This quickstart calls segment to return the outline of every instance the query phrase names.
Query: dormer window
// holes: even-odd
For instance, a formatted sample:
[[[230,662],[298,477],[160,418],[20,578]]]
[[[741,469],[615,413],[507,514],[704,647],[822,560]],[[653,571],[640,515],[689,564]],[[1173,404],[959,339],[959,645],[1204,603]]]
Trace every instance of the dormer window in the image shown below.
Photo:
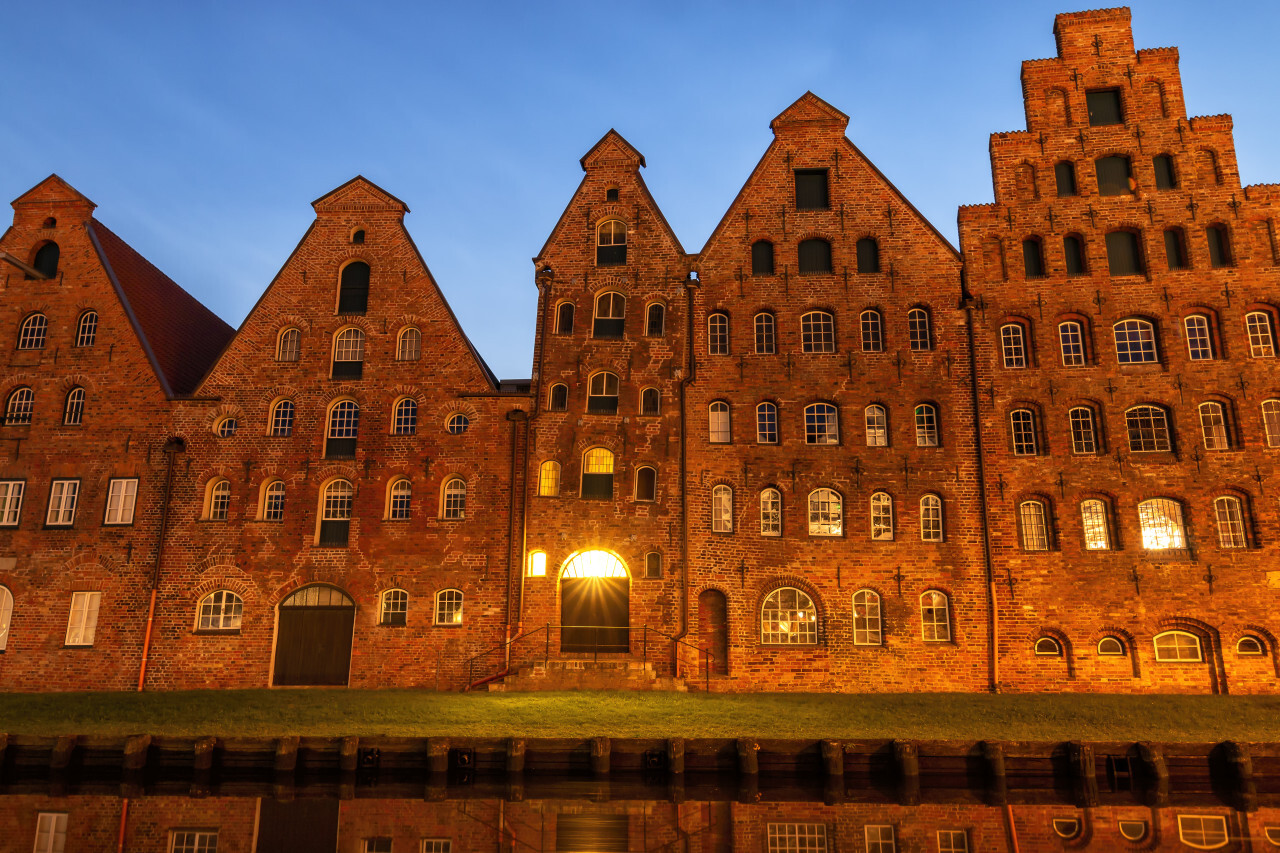
[[[627,261],[626,250],[627,231],[625,223],[619,220],[607,220],[599,225],[597,231],[597,266],[618,266],[625,265]]]

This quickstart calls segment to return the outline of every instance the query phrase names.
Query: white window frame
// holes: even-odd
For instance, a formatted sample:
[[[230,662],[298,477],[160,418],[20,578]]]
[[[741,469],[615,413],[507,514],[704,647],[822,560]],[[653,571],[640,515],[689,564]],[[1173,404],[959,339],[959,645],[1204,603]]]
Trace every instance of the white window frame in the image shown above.
[[[1167,498],[1153,498],[1139,503],[1138,508],[1139,526],[1142,538],[1142,546],[1144,550],[1182,550],[1186,548],[1185,524],[1181,504],[1177,501]]]
[[[862,589],[855,592],[852,598],[854,638],[854,644],[861,646],[883,646],[883,627],[881,599],[878,593],[869,589]]]
[[[1051,547],[1049,524],[1049,509],[1044,500],[1030,499],[1019,503],[1020,538],[1023,551],[1048,551]]]
[[[940,590],[930,589],[922,593],[919,599],[923,642],[951,642],[950,603],[948,595]]]
[[[708,437],[710,443],[731,443],[732,437],[731,433],[730,412],[729,404],[723,401],[714,401],[708,405]]]
[[[1082,521],[1082,532],[1085,549],[1097,551],[1112,549],[1112,539],[1110,529],[1110,515],[1107,503],[1101,499],[1093,498],[1082,501],[1080,505]]]
[[[466,481],[457,476],[448,478],[441,488],[441,513],[440,517],[444,520],[461,520],[466,518],[467,488]]]
[[[894,518],[892,497],[887,492],[879,491],[873,494],[870,499],[870,533],[872,541],[894,541]]]
[[[729,317],[724,312],[714,312],[708,315],[708,355],[730,355]]]
[[[1214,512],[1220,547],[1224,549],[1243,549],[1247,547],[1247,534],[1243,501],[1239,497],[1231,495],[1223,495],[1214,499]]]
[[[1003,367],[1011,369],[1022,369],[1028,367],[1027,350],[1027,335],[1025,326],[1021,323],[1012,322],[1004,324],[1000,327],[1001,347]]]
[[[815,402],[804,407],[805,441],[806,445],[825,446],[839,445],[839,414],[838,409],[834,404],[823,402]]]
[[[930,403],[921,403],[914,408],[916,439],[917,447],[938,447],[940,443],[939,436],[939,420],[937,407]]]
[[[1098,450],[1096,414],[1091,406],[1075,406],[1068,411],[1069,427],[1072,444],[1072,453],[1079,455],[1096,455]]]
[[[769,486],[760,492],[760,536],[777,537],[782,536],[782,503],[780,490]]]
[[[889,439],[887,410],[879,404],[871,404],[864,409],[864,419],[866,435],[866,447],[888,447]]]
[[[379,625],[386,626],[402,626],[407,625],[407,611],[409,599],[408,592],[401,588],[391,588],[383,591],[379,598]]]
[[[1155,658],[1157,662],[1196,663],[1204,661],[1204,651],[1202,638],[1192,633],[1184,630],[1167,630],[1156,635],[1153,639],[1153,645],[1155,649]],[[1162,645],[1161,639],[1169,641]]]
[[[218,840],[218,829],[172,829],[170,833],[169,853],[216,853]]]
[[[930,542],[943,542],[945,535],[942,498],[938,495],[930,493],[922,496],[919,503],[920,523],[920,535],[921,541]]]
[[[243,610],[243,599],[232,590],[220,589],[211,592],[200,600],[197,610],[196,631],[202,633],[237,632],[241,629]]]
[[[463,592],[455,587],[438,591],[435,596],[433,624],[442,627],[454,627],[463,625],[463,610],[465,599]]]
[[[21,325],[17,350],[37,350],[44,349],[47,339],[48,321],[45,314],[37,312],[25,318]]]
[[[398,436],[410,436],[416,434],[418,415],[418,403],[413,397],[403,397],[395,401],[393,408],[393,415],[391,429],[391,434]]]
[[[1172,434],[1170,429],[1168,412],[1162,406],[1143,404],[1131,407],[1125,411],[1125,423],[1128,447],[1131,452],[1139,453],[1152,452],[1170,452],[1172,448]],[[1137,440],[1135,447],[1135,436]]]
[[[779,440],[778,425],[779,417],[777,405],[770,401],[763,401],[756,406],[757,444],[777,444]]]
[[[1203,442],[1206,450],[1215,451],[1223,451],[1231,449],[1231,441],[1225,405],[1218,401],[1210,400],[1198,405],[1198,410]]]
[[[908,325],[910,350],[916,352],[927,352],[933,349],[931,324],[929,313],[923,308],[913,308],[908,311]]]
[[[6,651],[14,603],[12,593],[6,586],[0,583],[0,652]]]
[[[108,495],[103,525],[129,525],[133,524],[137,498],[138,478],[114,478],[109,481]]]
[[[80,479],[55,479],[51,482],[49,500],[45,523],[47,527],[69,527],[73,526],[76,514],[80,484]]]
[[[79,591],[73,592],[64,644],[68,647],[89,647],[94,645],[97,624],[101,603],[101,591]]]
[[[387,519],[394,521],[406,521],[411,519],[412,513],[412,500],[413,496],[412,483],[406,478],[400,477],[393,480],[388,489],[387,512]]]
[[[773,589],[763,600],[760,613],[761,644],[770,645],[816,645],[819,639],[816,606],[812,598],[805,592],[797,588],[784,586]]]
[[[1127,318],[1113,324],[1113,334],[1117,356],[1117,361],[1120,365],[1155,363],[1159,362],[1159,350],[1156,340],[1154,324],[1147,320],[1139,318]]]
[[[68,814],[63,812],[41,812],[37,813],[34,853],[64,853],[67,832]]]
[[[843,497],[837,490],[821,487],[810,492],[807,498],[808,514],[808,534],[812,536],[835,537],[843,536]]]
[[[1249,312],[1246,316],[1246,329],[1252,358],[1274,358],[1276,353],[1274,325],[1274,320],[1270,312],[1257,310]]]
[[[295,327],[287,327],[280,331],[277,342],[276,361],[282,363],[295,363],[300,360],[301,346],[301,331]]]
[[[773,314],[768,312],[762,312],[755,315],[754,321],[755,353],[762,355],[771,355],[776,354],[776,320]]]
[[[1267,448],[1280,448],[1280,399],[1267,399],[1262,402],[1260,408],[1263,424]]]
[[[396,360],[403,362],[415,362],[421,360],[422,338],[421,331],[416,327],[410,326],[401,330],[397,339],[397,347]]]
[[[279,479],[269,480],[264,484],[261,516],[263,521],[277,522],[284,520],[284,505],[286,488],[283,480]]]
[[[863,352],[883,352],[885,347],[883,318],[880,312],[874,309],[863,310],[860,315],[861,347]]]
[[[77,334],[75,346],[79,348],[94,346],[96,339],[96,334],[99,318],[97,312],[93,310],[86,310],[80,316],[77,322]]]
[[[20,523],[22,502],[25,492],[25,480],[0,480],[0,527],[15,527]]]
[[[937,830],[938,853],[969,853],[968,836],[966,830]]]
[[[1212,360],[1215,356],[1212,334],[1212,322],[1206,314],[1195,313],[1183,318],[1184,333],[1188,349],[1188,356],[1191,361]]]
[[[1039,455],[1039,440],[1036,421],[1036,414],[1033,410],[1026,408],[1019,408],[1010,412],[1011,444],[1014,456],[1034,456]]]
[[[1230,832],[1226,817],[1219,815],[1177,814],[1179,840],[1190,848],[1207,850],[1225,847],[1230,841]],[[1216,840],[1220,835],[1221,840]]]
[[[85,406],[87,396],[84,388],[78,386],[71,389],[66,396],[64,406],[63,425],[72,426],[82,426]]]
[[[732,533],[734,525],[733,491],[731,487],[722,484],[713,487],[711,491],[711,508],[712,520],[711,527],[713,533]]]
[[[291,437],[296,414],[296,407],[291,399],[283,399],[275,402],[271,410],[271,420],[269,430],[269,437]]]
[[[1084,367],[1087,363],[1087,354],[1084,341],[1083,324],[1077,320],[1062,321],[1058,326],[1061,361],[1064,367]]]
[[[801,316],[801,333],[802,353],[836,353],[834,318],[831,313],[819,310],[807,312]]]

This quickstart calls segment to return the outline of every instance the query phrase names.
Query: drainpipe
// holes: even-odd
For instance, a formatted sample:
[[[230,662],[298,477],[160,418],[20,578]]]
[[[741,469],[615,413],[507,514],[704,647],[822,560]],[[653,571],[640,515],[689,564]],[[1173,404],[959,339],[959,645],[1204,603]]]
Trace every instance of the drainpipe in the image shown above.
[[[989,614],[989,691],[999,693],[999,622],[990,536],[990,528],[981,421],[981,414],[977,370],[977,359],[973,317],[973,300],[967,289],[965,273],[961,270],[962,297],[960,306],[965,312],[970,378],[970,385],[976,460],[979,486],[978,492],[984,561],[986,578]]]
[[[172,484],[175,455],[185,451],[185,441],[178,437],[170,437],[166,442],[163,449],[166,456],[166,474],[156,550],[151,579],[150,599],[137,688],[137,692],[143,692],[153,631],[161,567],[172,489]]]
[[[694,351],[693,317],[694,295],[700,284],[696,270],[691,270],[684,282],[686,297],[686,365],[685,374],[680,383],[680,489],[682,524],[681,592],[680,628],[673,640],[682,640],[688,633],[689,589],[689,538],[687,466],[687,413],[686,408],[687,387],[695,380],[696,362]],[[678,643],[672,642],[673,675],[679,678],[679,666]]]
[[[513,573],[516,569],[513,558],[513,549],[515,538],[515,517],[514,506],[509,502],[508,520],[507,577],[507,602],[506,639],[504,645],[504,671],[510,664],[510,642],[512,635],[512,613],[510,603],[510,591],[512,587]],[[517,446],[521,423],[527,424],[528,413],[521,409],[513,409],[507,413],[506,418],[511,424],[510,494],[513,500],[516,493],[518,453]],[[521,555],[519,565],[523,579],[524,545],[522,528]],[[527,504],[527,495],[521,503]],[[526,433],[526,458],[527,456],[527,431]],[[521,485],[523,494],[523,481]]]
[[[544,314],[549,304],[548,295],[555,275],[549,266],[545,266],[536,274],[536,281],[539,291],[539,324],[544,333],[536,335],[537,357],[537,371],[531,383],[532,399],[530,416],[526,423],[524,462],[526,476],[529,469],[531,420],[541,411],[541,387],[545,354],[544,334],[548,327],[547,318]],[[523,633],[523,607],[525,595],[528,556],[527,539],[529,484],[525,481],[522,509],[522,558],[520,568],[519,592],[516,610],[515,637]],[[508,622],[508,639],[510,639],[510,616]]]

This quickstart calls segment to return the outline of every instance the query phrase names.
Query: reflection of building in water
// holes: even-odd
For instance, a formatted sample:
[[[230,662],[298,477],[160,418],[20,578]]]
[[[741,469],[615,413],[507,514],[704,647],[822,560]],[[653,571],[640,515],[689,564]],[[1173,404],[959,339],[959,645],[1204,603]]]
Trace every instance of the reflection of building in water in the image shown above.
[[[1280,807],[1263,807],[1249,814],[1213,805],[1153,809],[1135,805],[1109,805],[1086,809],[1047,804],[997,807],[971,803],[927,803],[912,807],[888,803],[857,804],[624,801],[620,802],[381,799],[296,799],[288,802],[217,796],[195,799],[159,796],[129,799],[123,849],[135,853],[276,853],[335,849],[340,853],[468,853],[485,850],[553,853],[611,853],[615,851],[669,851],[673,853],[908,853],[1092,850],[1186,850],[1258,851],[1280,846]],[[41,853],[115,850],[121,826],[122,800],[113,796],[0,796],[0,851]]]

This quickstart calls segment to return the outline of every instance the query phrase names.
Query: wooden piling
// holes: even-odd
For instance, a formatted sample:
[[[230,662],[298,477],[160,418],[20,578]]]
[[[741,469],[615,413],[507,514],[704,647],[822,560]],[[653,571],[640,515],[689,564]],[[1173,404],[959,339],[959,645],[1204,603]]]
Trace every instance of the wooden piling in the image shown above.
[[[273,766],[275,771],[279,773],[291,773],[296,769],[298,748],[300,740],[299,736],[286,736],[278,739],[276,743]]]
[[[985,786],[988,804],[996,806],[1007,804],[1008,795],[1007,774],[1003,744],[984,741],[979,744],[983,760]]]
[[[592,774],[598,777],[608,776],[610,770],[611,756],[611,740],[607,737],[593,737],[590,742]]]
[[[1096,774],[1096,762],[1092,745],[1073,741],[1067,744],[1068,759],[1074,798],[1078,806],[1084,808],[1097,806],[1098,802],[1098,788]]]
[[[506,771],[510,774],[523,774],[525,767],[526,741],[521,738],[512,738],[507,741],[506,762]]]
[[[1170,786],[1169,774],[1162,747],[1148,742],[1137,743],[1139,757],[1144,767],[1144,781],[1149,805],[1156,807],[1164,807],[1169,804]]]
[[[136,735],[127,738],[124,749],[123,758],[123,768],[127,771],[135,771],[144,769],[147,763],[149,751],[152,740],[151,735]]]
[[[893,740],[892,745],[895,766],[898,776],[900,802],[904,805],[916,805],[920,798],[919,760],[918,747],[915,742],[899,740]]]
[[[351,773],[357,770],[359,758],[359,737],[349,736],[342,739],[339,750],[339,768],[344,773]]]
[[[685,740],[682,738],[673,738],[667,740],[666,747],[668,770],[670,774],[680,776],[685,772]]]
[[[427,769],[432,774],[442,774],[448,771],[448,756],[450,745],[449,738],[427,738]]]
[[[760,747],[757,741],[746,739],[737,739],[736,744],[739,773],[744,776],[758,776],[759,770],[758,755]]]
[[[214,752],[217,742],[216,738],[210,737],[196,739],[193,747],[194,757],[194,769],[198,772],[206,772],[212,769]]]

